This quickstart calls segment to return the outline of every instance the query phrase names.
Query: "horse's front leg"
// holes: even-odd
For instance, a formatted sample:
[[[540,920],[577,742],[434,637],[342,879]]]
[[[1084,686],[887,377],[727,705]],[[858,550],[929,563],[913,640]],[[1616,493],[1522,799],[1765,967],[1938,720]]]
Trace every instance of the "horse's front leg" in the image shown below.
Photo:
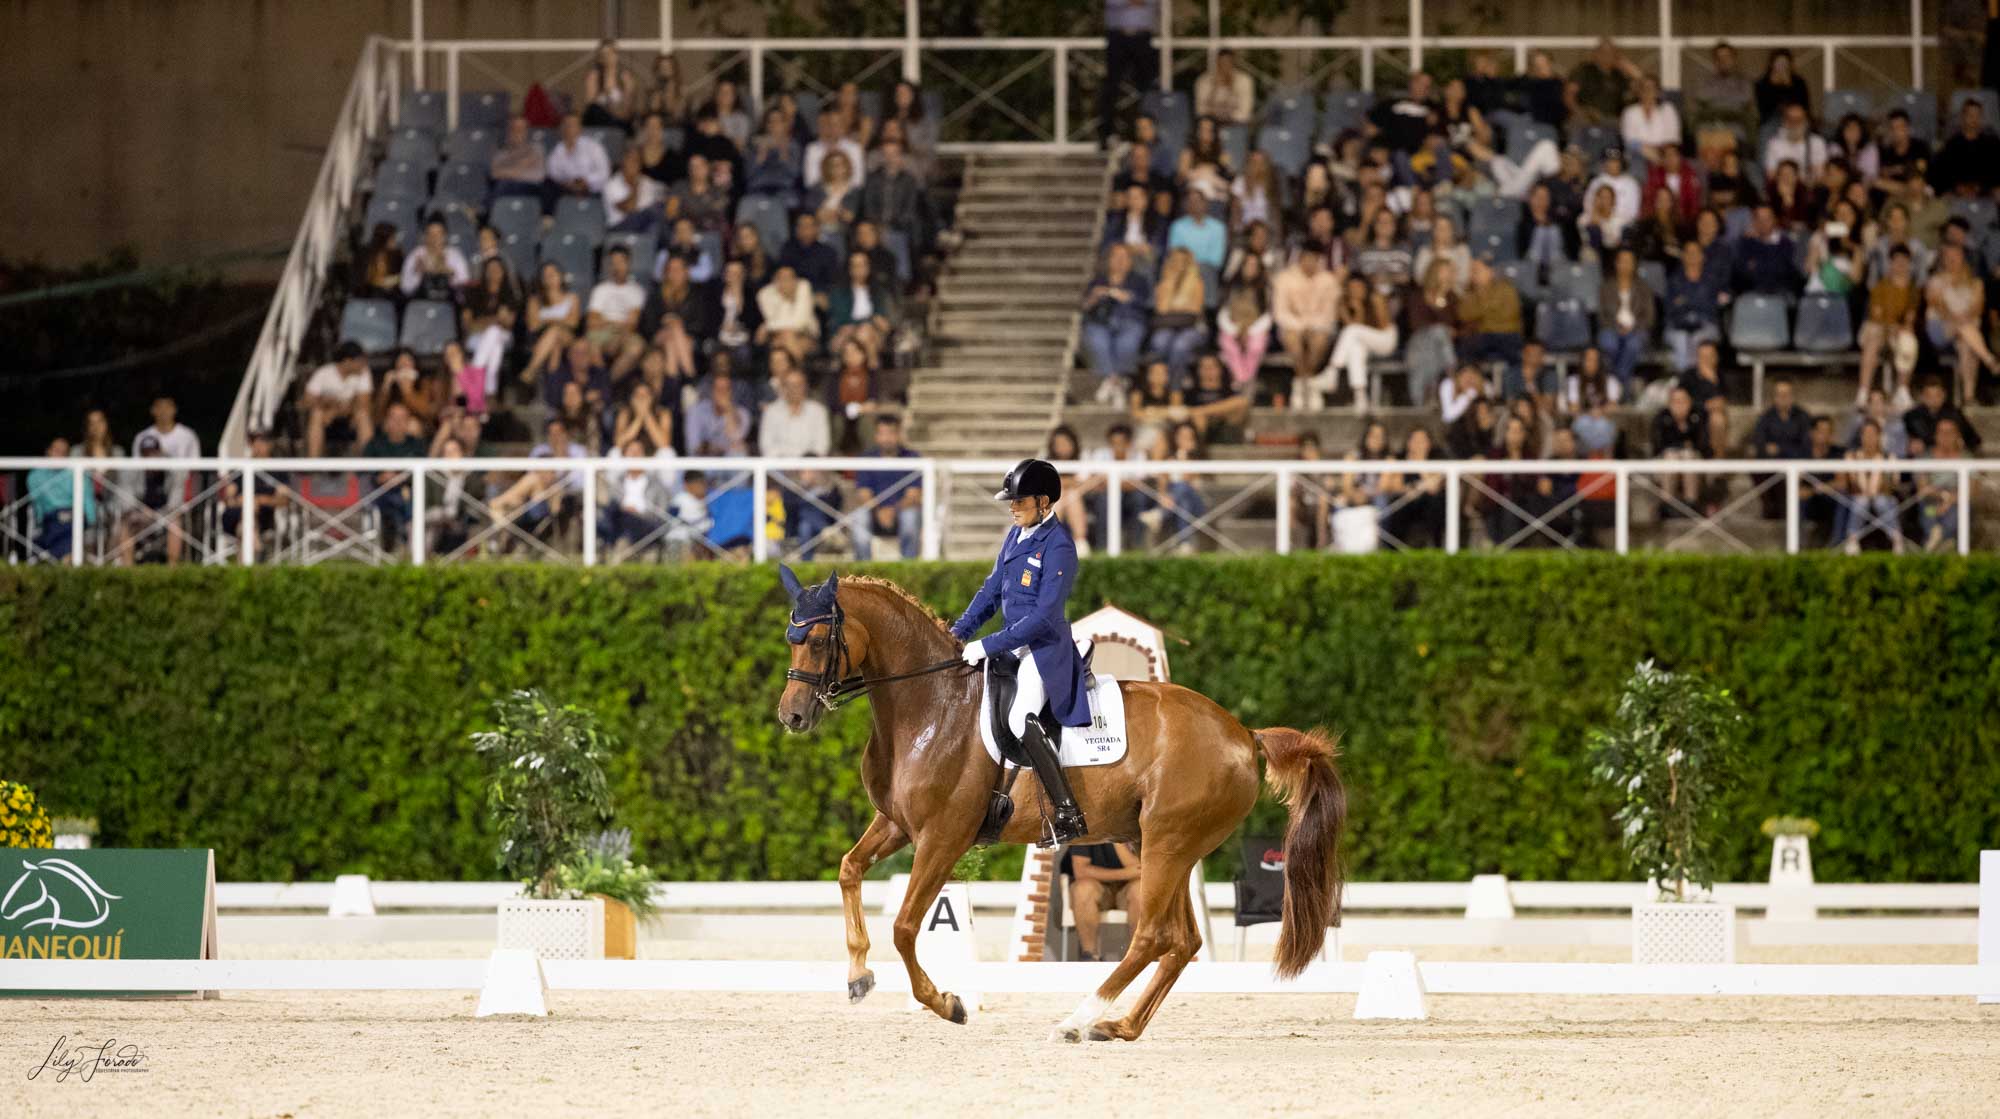
[[[908,842],[908,837],[884,815],[878,811],[862,836],[842,860],[839,877],[846,927],[846,939],[850,960],[848,987],[850,1002],[859,1002],[872,990],[875,982],[873,972],[866,964],[870,943],[861,902],[860,887],[864,873],[882,858],[898,850]]]
[[[894,942],[907,967],[912,997],[948,1021],[964,1025],[968,1015],[961,999],[947,992],[940,992],[919,963],[916,950],[919,927],[959,858],[970,848],[978,824],[975,818],[972,828],[945,837],[934,827],[917,838],[912,870],[903,902],[894,924]]]

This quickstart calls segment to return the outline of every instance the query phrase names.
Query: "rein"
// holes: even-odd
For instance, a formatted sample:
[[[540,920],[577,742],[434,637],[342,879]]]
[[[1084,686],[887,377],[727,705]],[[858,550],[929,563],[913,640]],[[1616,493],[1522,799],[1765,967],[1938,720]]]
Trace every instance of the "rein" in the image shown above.
[[[844,632],[844,614],[836,604],[834,611],[808,619],[790,618],[790,627],[807,632],[810,627],[823,622],[829,624],[832,646],[825,668],[815,673],[791,668],[785,672],[785,680],[804,682],[813,688],[815,700],[829,710],[834,710],[867,694],[873,687],[941,672],[957,667],[969,670],[973,667],[954,657],[910,671],[872,678],[865,677],[858,672],[845,676],[838,675],[839,668],[850,660]]]

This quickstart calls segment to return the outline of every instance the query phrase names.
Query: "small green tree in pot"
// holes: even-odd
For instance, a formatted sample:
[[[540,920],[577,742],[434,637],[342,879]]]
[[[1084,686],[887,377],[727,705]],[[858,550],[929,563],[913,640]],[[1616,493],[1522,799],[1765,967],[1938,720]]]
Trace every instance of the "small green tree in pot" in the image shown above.
[[[1626,682],[1610,727],[1590,732],[1589,743],[1591,771],[1623,799],[1615,815],[1632,868],[1658,884],[1663,900],[1688,901],[1690,883],[1710,892],[1714,884],[1722,797],[1732,785],[1745,721],[1730,693],[1694,673],[1666,671],[1650,660],[1639,663]]]
[[[492,766],[488,804],[501,841],[498,860],[501,873],[521,877],[530,898],[549,900],[565,896],[559,880],[562,869],[585,855],[585,842],[610,816],[611,806],[604,764],[614,744],[598,726],[594,713],[574,705],[557,705],[539,690],[516,691],[495,703],[496,729],[473,735],[473,744]]]

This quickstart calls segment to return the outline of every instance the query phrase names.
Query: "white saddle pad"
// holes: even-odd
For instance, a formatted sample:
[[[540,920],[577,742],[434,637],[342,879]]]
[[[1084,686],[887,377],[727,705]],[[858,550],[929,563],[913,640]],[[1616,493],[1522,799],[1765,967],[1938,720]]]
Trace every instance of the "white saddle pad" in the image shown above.
[[[1122,693],[1118,679],[1096,674],[1088,695],[1088,704],[1092,717],[1091,725],[1083,727],[1063,727],[1058,755],[1060,764],[1065,767],[1109,765],[1121,761],[1127,751],[1127,729]],[[987,753],[996,763],[1002,760],[993,734],[991,705],[987,700],[982,686],[979,702],[979,731]]]

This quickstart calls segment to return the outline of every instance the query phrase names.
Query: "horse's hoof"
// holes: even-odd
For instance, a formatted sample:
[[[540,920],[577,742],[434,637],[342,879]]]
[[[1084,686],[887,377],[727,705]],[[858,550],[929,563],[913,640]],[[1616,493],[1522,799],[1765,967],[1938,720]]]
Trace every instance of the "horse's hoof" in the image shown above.
[[[861,1002],[875,987],[875,978],[872,971],[866,971],[856,978],[850,980],[848,984],[848,995],[851,1004]]]
[[[1089,1041],[1098,1042],[1120,1040],[1117,1034],[1113,1032],[1114,1027],[1108,1022],[1100,1022],[1090,1028],[1087,1035]]]
[[[968,1014],[962,999],[956,995],[946,993],[947,1007],[946,1019],[952,1023],[963,1025],[968,1022]]]
[[[1064,1023],[1054,1028],[1049,1036],[1049,1041],[1076,1044],[1083,1040],[1082,1030],[1078,1027]]]

